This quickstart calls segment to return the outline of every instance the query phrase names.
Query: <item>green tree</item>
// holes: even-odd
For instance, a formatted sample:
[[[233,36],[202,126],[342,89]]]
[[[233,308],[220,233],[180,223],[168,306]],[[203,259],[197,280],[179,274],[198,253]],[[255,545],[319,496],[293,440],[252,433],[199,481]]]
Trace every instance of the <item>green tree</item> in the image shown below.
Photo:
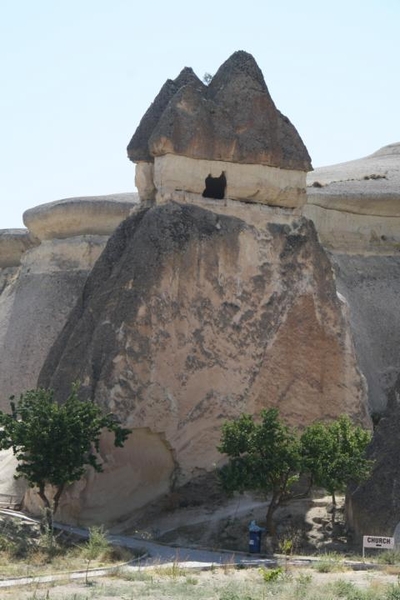
[[[131,430],[122,428],[111,414],[103,415],[99,406],[90,401],[83,401],[78,398],[78,386],[74,384],[69,396],[64,404],[55,403],[53,390],[47,389],[30,390],[22,394],[17,404],[11,397],[11,415],[0,411],[0,449],[12,448],[18,462],[16,477],[25,477],[30,487],[36,487],[46,509],[48,524],[51,525],[51,515],[57,511],[61,495],[66,486],[80,479],[89,465],[99,472],[103,469],[98,459],[99,443],[102,430],[107,429],[115,434],[114,444],[118,447],[122,447]],[[47,484],[53,486],[55,491],[52,503],[46,489]]]
[[[219,452],[229,455],[229,461],[220,471],[220,476],[224,489],[228,492],[251,490],[260,491],[266,494],[272,494],[266,517],[267,532],[272,535],[276,533],[272,517],[278,506],[290,497],[292,485],[297,481],[301,467],[300,443],[298,435],[280,421],[278,409],[272,408],[261,412],[261,421],[256,423],[251,415],[244,414],[234,421],[226,422],[222,428],[221,444],[218,448]]]
[[[351,482],[359,483],[367,479],[374,463],[366,458],[366,448],[371,439],[371,432],[353,424],[347,415],[343,415],[336,420],[328,423],[322,422],[317,422],[307,427],[301,437],[301,442],[303,465],[303,472],[308,472],[311,477],[311,484],[325,489],[331,494],[333,506],[332,524],[335,520],[336,500],[335,492],[345,492],[347,485]]]

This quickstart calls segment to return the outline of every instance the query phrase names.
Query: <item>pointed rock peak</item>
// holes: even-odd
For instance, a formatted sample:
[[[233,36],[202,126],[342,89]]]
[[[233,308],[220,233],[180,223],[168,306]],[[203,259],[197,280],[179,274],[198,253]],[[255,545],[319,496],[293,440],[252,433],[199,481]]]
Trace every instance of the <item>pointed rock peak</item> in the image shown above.
[[[258,66],[253,56],[245,51],[236,51],[222,64],[213,78],[209,86],[210,90],[216,90],[226,83],[227,81],[231,81],[237,78],[247,78],[247,84],[251,82],[262,89],[267,90],[267,87],[262,72]]]
[[[142,161],[152,161],[153,158],[149,150],[149,139],[153,132],[156,128],[160,119],[168,104],[177,92],[183,87],[190,84],[199,85],[205,87],[190,67],[185,67],[174,80],[168,79],[163,86],[153,102],[141,120],[127,148],[128,155],[129,159],[135,162]]]
[[[208,86],[204,85],[189,67],[184,68],[175,80],[168,80],[143,118],[128,147],[128,156],[133,162],[151,161],[158,156],[174,154],[195,159],[214,160],[245,164],[257,164],[292,170],[311,171],[311,159],[297,131],[290,121],[277,110],[269,93],[261,71],[253,57],[245,51],[237,51],[218,70]]]
[[[191,67],[184,67],[174,81],[175,87],[176,85],[177,90],[186,85],[191,83],[204,85],[196,75]]]

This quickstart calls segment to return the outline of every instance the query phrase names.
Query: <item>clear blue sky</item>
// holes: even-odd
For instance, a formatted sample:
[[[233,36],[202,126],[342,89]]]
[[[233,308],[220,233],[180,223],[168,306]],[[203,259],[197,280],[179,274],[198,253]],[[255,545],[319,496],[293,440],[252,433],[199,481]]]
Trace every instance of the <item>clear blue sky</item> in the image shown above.
[[[141,117],[167,78],[175,78],[183,66],[191,66],[201,78],[205,72],[213,73],[236,50],[243,49],[253,54],[263,72],[271,94],[278,108],[292,120],[307,146],[316,167],[366,156],[386,144],[400,141],[400,120],[399,116],[400,0],[191,0],[148,1],[122,0],[0,0],[0,64],[1,82],[0,105],[1,124],[0,153],[0,228],[22,227],[22,211],[37,205],[66,197],[134,191],[134,167],[126,157],[126,146]]]

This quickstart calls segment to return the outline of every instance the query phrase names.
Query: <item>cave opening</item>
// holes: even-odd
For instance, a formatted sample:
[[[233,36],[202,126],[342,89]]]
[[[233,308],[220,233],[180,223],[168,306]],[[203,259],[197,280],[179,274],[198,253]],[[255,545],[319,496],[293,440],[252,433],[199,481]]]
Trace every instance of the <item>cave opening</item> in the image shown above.
[[[202,194],[202,196],[206,198],[221,199],[225,197],[226,186],[227,182],[225,172],[222,172],[219,177],[212,177],[210,173],[205,180],[205,188]]]

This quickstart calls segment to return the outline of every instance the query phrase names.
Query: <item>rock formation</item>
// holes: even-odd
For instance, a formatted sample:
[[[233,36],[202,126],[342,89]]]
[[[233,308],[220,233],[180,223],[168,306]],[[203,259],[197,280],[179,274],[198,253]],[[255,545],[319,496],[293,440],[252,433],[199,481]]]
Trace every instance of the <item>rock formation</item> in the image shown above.
[[[47,354],[56,337],[61,330],[69,313],[80,293],[87,276],[102,250],[109,236],[120,221],[124,219],[135,205],[136,197],[132,193],[102,197],[69,199],[47,204],[28,210],[24,215],[24,222],[29,230],[3,230],[0,235],[0,385],[1,392],[0,408],[6,411],[9,407],[9,396],[13,394],[17,396],[23,391],[35,387],[40,369]]]
[[[399,395],[400,367],[400,313],[399,309],[400,275],[400,144],[392,144],[363,159],[319,169],[309,175],[308,203],[304,208],[304,213],[314,220],[321,241],[330,252],[331,259],[336,271],[338,289],[345,296],[349,306],[350,322],[359,364],[367,379],[370,410],[379,420],[369,452],[370,457],[375,463],[371,478],[363,484],[351,490],[347,504],[348,523],[359,542],[364,534],[395,535],[400,540],[400,505],[398,499],[399,464],[398,459],[400,448],[398,432],[400,425]]]
[[[361,159],[317,169],[308,176],[307,204],[304,208],[304,214],[313,220],[316,225],[320,239],[325,247],[334,251],[355,254],[394,254],[398,251],[400,242],[400,143],[384,147],[371,155]]]
[[[349,303],[351,325],[360,366],[368,381],[370,412],[382,412],[386,405],[387,397],[400,372],[400,317],[398,306],[400,285],[400,144],[391,144],[365,158],[329,167],[317,169],[309,175],[308,200],[303,213],[314,221],[321,241],[330,252],[336,270],[338,289]]]
[[[136,184],[142,200],[168,201],[172,198],[183,201],[192,200],[198,201],[198,197],[227,198],[287,207],[301,206],[305,201],[305,173],[311,169],[310,157],[299,135],[289,120],[276,109],[259,68],[252,56],[240,50],[233,54],[220,68],[207,87],[198,79],[191,69],[185,68],[174,81],[168,80],[143,118],[128,146],[128,157],[136,163]]]
[[[321,418],[333,418],[344,412],[365,423],[365,390],[357,366],[343,306],[336,292],[331,266],[317,240],[312,224],[304,219],[261,206],[249,211],[247,205],[239,206],[234,217],[225,209],[211,211],[192,205],[169,204],[141,210],[119,226],[91,273],[80,299],[46,361],[40,377],[40,384],[55,388],[60,399],[64,398],[72,379],[83,381],[83,395],[115,413],[124,424],[140,430],[149,432],[135,455],[126,449],[129,465],[122,473],[124,487],[107,485],[107,473],[113,474],[112,457],[102,476],[105,506],[119,505],[126,516],[148,499],[147,489],[134,473],[142,471],[142,462],[152,448],[153,469],[161,473],[160,464],[171,464],[159,481],[159,493],[165,492],[166,484],[181,483],[212,467],[221,458],[216,450],[223,421],[245,412],[258,413],[263,407],[278,406],[284,418],[296,426]],[[79,484],[82,513],[87,514],[94,492],[89,479]],[[68,493],[61,508],[63,519],[72,519]],[[106,507],[101,518],[108,517]]]
[[[398,459],[400,450],[399,432],[400,428],[400,416],[399,393],[393,391],[388,409],[376,428],[373,439],[368,452],[369,458],[374,461],[374,465],[371,477],[365,482],[357,487],[353,487],[348,495],[347,502],[347,508],[348,524],[354,534],[355,540],[362,544],[362,535],[376,535],[395,536],[397,544],[400,540],[400,464]],[[399,391],[400,378],[396,386]]]
[[[302,426],[316,419],[334,418],[345,412],[356,421],[368,424],[365,381],[359,370],[348,322],[347,305],[337,293],[332,266],[317,238],[313,224],[299,214],[306,198],[306,173],[311,167],[309,155],[293,125],[275,108],[259,68],[251,56],[239,51],[224,63],[207,87],[187,68],[176,79],[166,83],[141,122],[128,147],[129,158],[137,163],[136,179],[142,204],[113,233],[87,278],[89,263],[74,293],[77,300],[71,313],[56,323],[59,332],[43,366],[38,383],[55,388],[58,400],[63,400],[74,380],[82,381],[82,397],[98,403],[135,431],[123,449],[114,449],[107,437],[101,444],[104,474],[90,474],[67,490],[60,505],[60,518],[70,521],[112,523],[168,491],[213,469],[222,459],[217,450],[222,422],[246,411],[257,415],[264,407],[277,406],[288,423]],[[26,215],[42,242],[34,251],[45,253],[48,265],[83,271],[77,255],[72,257],[70,239],[81,240],[83,231],[71,216],[65,231],[58,228],[60,206],[50,206],[43,214]],[[44,251],[46,244],[52,245],[57,235],[57,247],[68,246],[57,257]]]

